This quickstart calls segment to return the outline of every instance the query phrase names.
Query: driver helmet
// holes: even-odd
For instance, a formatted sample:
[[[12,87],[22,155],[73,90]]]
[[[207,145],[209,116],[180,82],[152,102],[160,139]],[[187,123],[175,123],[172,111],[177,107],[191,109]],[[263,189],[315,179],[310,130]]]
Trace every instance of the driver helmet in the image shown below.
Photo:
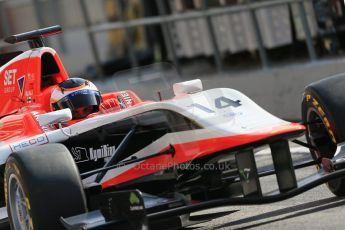
[[[71,78],[60,83],[53,89],[50,100],[51,110],[53,111],[68,108],[70,109],[72,113],[73,119],[81,119],[86,117],[90,114],[99,111],[99,106],[102,99],[101,94],[95,85],[91,82],[87,80],[80,78]]]

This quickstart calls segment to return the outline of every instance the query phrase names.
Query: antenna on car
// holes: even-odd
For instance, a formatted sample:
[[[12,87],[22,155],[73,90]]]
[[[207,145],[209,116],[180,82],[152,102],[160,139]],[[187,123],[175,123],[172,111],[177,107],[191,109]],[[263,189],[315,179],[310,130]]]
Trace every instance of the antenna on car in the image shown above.
[[[4,39],[4,41],[11,44],[15,44],[21,42],[26,41],[28,42],[31,49],[43,47],[45,46],[43,39],[43,37],[46,37],[61,33],[62,29],[60,25],[56,25],[54,26],[40,29],[22,33],[20,34],[12,35]]]

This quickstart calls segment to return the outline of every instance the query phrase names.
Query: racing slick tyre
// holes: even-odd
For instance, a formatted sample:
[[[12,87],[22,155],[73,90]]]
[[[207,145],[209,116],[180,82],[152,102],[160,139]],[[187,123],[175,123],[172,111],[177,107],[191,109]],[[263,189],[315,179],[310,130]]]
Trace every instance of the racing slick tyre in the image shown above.
[[[48,230],[63,229],[59,219],[61,217],[68,217],[86,212],[86,200],[79,173],[76,165],[71,155],[66,147],[61,144],[47,144],[11,154],[6,163],[4,177],[4,183],[5,197],[11,229],[22,230]]]
[[[320,159],[324,157],[330,159],[334,156],[337,147],[337,143],[345,142],[345,73],[321,80],[311,84],[306,87],[302,104],[302,119],[306,126],[306,137],[309,144],[315,147],[315,150],[310,150],[314,159]],[[345,196],[345,178],[338,178],[327,183],[328,187],[332,193],[338,196]],[[327,167],[325,164],[323,167]]]

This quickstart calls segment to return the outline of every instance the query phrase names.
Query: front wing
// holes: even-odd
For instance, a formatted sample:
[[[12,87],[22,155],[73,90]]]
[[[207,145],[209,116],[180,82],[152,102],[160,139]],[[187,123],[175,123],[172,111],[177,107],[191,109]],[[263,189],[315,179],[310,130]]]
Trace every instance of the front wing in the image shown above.
[[[254,159],[254,154],[252,150],[246,149],[236,153],[236,160],[240,177],[236,179],[240,180],[243,196],[216,199],[194,203],[189,203],[182,198],[165,198],[142,193],[137,190],[132,190],[109,192],[98,195],[93,202],[98,202],[98,209],[79,215],[65,218],[61,216],[61,221],[64,227],[69,230],[80,229],[116,229],[171,229],[189,226],[221,216],[229,214],[229,212],[199,216],[190,216],[191,213],[198,211],[221,206],[263,204],[279,201],[290,198],[334,179],[345,177],[345,146],[339,146],[336,154],[334,158],[329,160],[329,167],[325,168],[321,168],[314,174],[299,181],[296,181],[295,170],[312,165],[319,165],[320,162],[314,161],[310,161],[297,165],[292,164],[291,154],[287,141],[279,141],[270,145],[274,167],[274,170],[258,172]],[[265,194],[262,193],[259,178],[276,174],[279,189]]]

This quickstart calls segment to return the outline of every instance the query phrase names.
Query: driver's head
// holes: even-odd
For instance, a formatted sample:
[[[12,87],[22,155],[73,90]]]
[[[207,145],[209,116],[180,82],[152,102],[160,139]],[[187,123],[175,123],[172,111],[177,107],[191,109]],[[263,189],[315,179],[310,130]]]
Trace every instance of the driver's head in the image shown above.
[[[95,85],[91,82],[87,80],[80,78],[71,78],[62,82],[58,86],[53,89],[50,100],[51,108],[53,111],[68,108],[70,109],[72,113],[73,119],[79,119],[84,118],[90,114],[99,111],[99,106],[101,102],[101,95],[99,91]]]

